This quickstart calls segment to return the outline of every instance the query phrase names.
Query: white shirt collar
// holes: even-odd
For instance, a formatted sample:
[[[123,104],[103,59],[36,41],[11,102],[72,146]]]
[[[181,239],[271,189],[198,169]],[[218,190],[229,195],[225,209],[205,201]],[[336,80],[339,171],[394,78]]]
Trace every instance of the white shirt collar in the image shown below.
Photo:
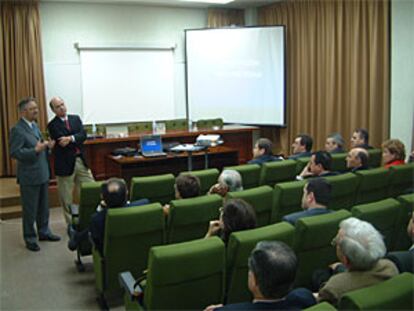
[[[30,128],[33,128],[33,125],[34,121],[31,122],[26,119],[27,118],[22,117],[22,118]]]

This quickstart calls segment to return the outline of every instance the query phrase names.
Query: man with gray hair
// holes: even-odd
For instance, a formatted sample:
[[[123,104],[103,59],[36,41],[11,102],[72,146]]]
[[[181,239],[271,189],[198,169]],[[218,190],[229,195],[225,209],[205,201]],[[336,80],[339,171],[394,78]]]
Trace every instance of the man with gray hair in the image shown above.
[[[327,301],[334,305],[338,303],[342,296],[348,292],[377,284],[394,276],[399,273],[396,267],[390,260],[384,259],[386,248],[382,236],[370,223],[352,217],[342,221],[337,235],[332,242],[336,247],[337,256],[340,261],[345,267],[347,271],[333,275],[319,291],[318,298],[319,301]],[[336,264],[330,266],[335,269]]]
[[[327,138],[325,144],[325,150],[330,153],[333,154],[337,153],[341,153],[345,152],[344,148],[343,147],[345,143],[345,142],[341,134],[337,133],[331,133]]]
[[[352,172],[356,172],[356,171],[368,169],[368,166],[369,154],[366,149],[358,147],[354,148],[352,148],[348,153],[346,158],[347,168]]]
[[[253,302],[248,302],[225,305],[212,305],[206,308],[205,311],[220,310],[289,310],[293,309],[298,310],[309,307],[316,302],[311,292],[304,288],[299,288],[292,290],[293,285],[296,275],[298,264],[296,256],[292,249],[282,242],[276,241],[263,241],[258,243],[251,253],[248,262],[248,287],[253,296]]]
[[[17,160],[17,182],[20,186],[22,210],[23,236],[27,249],[31,251],[39,251],[40,248],[36,240],[45,241],[59,241],[60,237],[51,233],[49,226],[48,188],[50,175],[49,174],[48,150],[54,147],[56,142],[44,140],[36,122],[39,112],[35,98],[28,97],[21,100],[18,105],[21,117],[15,126],[11,129],[10,140],[10,151],[11,157]],[[37,234],[34,227],[36,221]]]
[[[223,170],[218,179],[218,183],[212,186],[209,191],[209,194],[213,194],[215,193],[220,195],[224,198],[226,196],[227,192],[233,192],[242,191],[243,187],[242,178],[239,172],[235,170]]]

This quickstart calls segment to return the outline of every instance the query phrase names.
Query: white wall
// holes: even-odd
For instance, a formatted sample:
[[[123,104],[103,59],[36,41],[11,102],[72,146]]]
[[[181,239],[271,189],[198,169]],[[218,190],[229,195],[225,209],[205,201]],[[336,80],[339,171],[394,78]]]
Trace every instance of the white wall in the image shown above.
[[[414,114],[414,18],[414,2],[406,0],[392,0],[391,41],[391,129],[390,136],[393,138],[400,138],[404,143],[409,154],[414,148],[412,144],[413,138]]]
[[[40,15],[41,19],[43,58],[45,70],[47,99],[54,95],[58,95],[64,98],[71,113],[82,114],[81,95],[80,66],[79,53],[74,47],[74,43],[126,45],[177,44],[174,61],[175,65],[174,97],[176,117],[185,117],[185,62],[184,29],[203,28],[207,26],[207,10],[201,9],[175,8],[120,4],[116,5],[107,4],[59,3],[42,2],[40,6]],[[48,116],[52,116],[51,110]]]

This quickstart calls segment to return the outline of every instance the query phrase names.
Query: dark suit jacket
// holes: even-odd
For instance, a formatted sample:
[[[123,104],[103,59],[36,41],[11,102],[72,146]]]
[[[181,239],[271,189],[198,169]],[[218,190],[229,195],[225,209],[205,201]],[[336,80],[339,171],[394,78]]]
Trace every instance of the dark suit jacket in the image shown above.
[[[282,158],[271,155],[263,155],[248,161],[248,164],[258,164],[260,165],[267,162],[280,161],[284,160]]]
[[[301,310],[309,307],[315,304],[316,301],[312,293],[308,289],[302,288],[298,288],[293,290],[283,299],[278,301],[272,302],[249,302],[243,303],[229,304],[219,308],[213,310]]]
[[[57,141],[54,150],[55,161],[54,166],[56,176],[69,176],[73,174],[76,158],[76,149],[80,150],[80,156],[86,167],[87,165],[83,155],[83,143],[87,137],[80,117],[76,115],[68,115],[70,130],[66,129],[66,123],[56,116],[48,123],[48,130],[51,138]],[[63,136],[71,136],[72,134],[75,138],[75,142],[71,142],[65,147],[61,147],[58,143],[58,139]]]
[[[49,178],[48,150],[45,150],[39,153],[36,153],[35,148],[36,145],[41,138],[41,133],[37,126],[33,129],[21,118],[16,125],[11,129],[10,140],[10,151],[11,157],[17,160],[17,182],[21,185],[40,185],[48,182]]]

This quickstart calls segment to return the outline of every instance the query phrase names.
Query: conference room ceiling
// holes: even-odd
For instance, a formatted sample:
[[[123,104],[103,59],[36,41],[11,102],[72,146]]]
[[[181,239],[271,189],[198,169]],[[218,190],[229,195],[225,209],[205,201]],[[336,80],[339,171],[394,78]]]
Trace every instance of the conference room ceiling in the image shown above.
[[[229,8],[246,8],[257,7],[281,1],[283,0],[235,0],[227,4],[220,4],[202,3],[194,1],[166,0],[41,0],[41,2],[53,2],[62,3],[66,2],[89,3],[119,4],[138,4],[147,5],[164,6],[181,7],[204,8],[212,7]]]

